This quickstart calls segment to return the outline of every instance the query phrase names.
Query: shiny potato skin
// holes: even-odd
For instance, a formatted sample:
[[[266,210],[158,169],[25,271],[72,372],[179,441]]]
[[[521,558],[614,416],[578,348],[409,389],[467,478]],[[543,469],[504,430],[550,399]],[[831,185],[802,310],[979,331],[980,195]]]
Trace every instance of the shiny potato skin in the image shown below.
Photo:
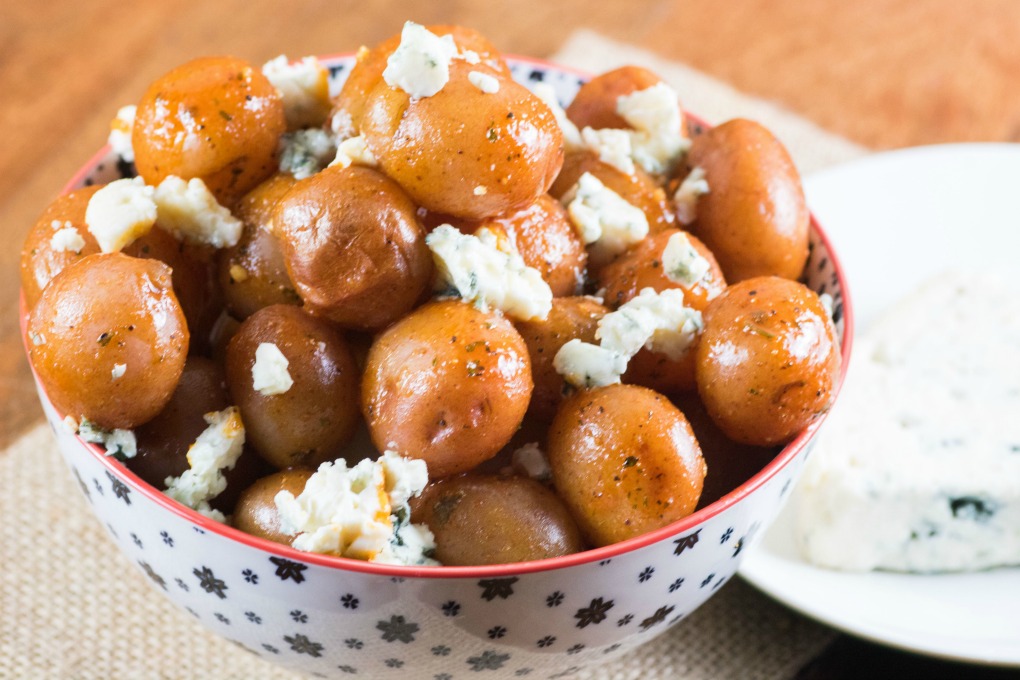
[[[529,416],[547,423],[552,420],[568,386],[553,365],[554,356],[565,343],[574,338],[597,345],[595,334],[598,322],[609,310],[592,297],[580,297],[553,298],[551,311],[545,320],[518,321],[514,324],[527,346],[531,361],[534,389],[528,411]]]
[[[630,385],[612,385],[578,392],[563,401],[549,431],[547,449],[555,487],[577,521],[587,541],[597,548],[644,534],[687,516],[694,511],[702,490],[706,469],[699,445],[684,415],[662,395],[642,387]]]
[[[301,495],[308,480],[312,475],[314,470],[299,468],[288,468],[262,478],[244,490],[236,504],[232,520],[234,527],[248,534],[286,545],[290,545],[296,536],[282,532],[280,518],[274,500],[279,491],[288,491],[295,496]]]
[[[246,440],[266,461],[279,469],[295,466],[314,466],[338,458],[342,448],[351,438],[358,423],[358,371],[346,340],[329,323],[293,306],[275,305],[261,309],[244,321],[227,346],[226,363],[227,385],[234,402],[239,407],[246,430]],[[290,363],[287,370],[293,381],[292,387],[284,393],[266,396],[254,389],[252,372],[257,348],[262,343],[274,343]]]
[[[29,316],[29,359],[57,412],[79,419],[84,416],[104,428],[133,428],[156,417],[170,399],[182,372],[188,352],[189,334],[184,315],[172,289],[169,267],[157,261],[135,258],[118,253],[88,255],[60,272],[48,285]],[[126,365],[125,373],[115,380],[112,373],[117,363]],[[32,338],[43,340],[38,345]]]
[[[367,98],[361,132],[384,173],[401,185],[413,201],[428,210],[476,220],[498,215],[531,204],[549,189],[563,162],[563,134],[547,106],[523,86],[485,64],[471,65],[455,59],[450,67],[450,81],[433,96],[412,100],[405,91],[380,82]],[[467,79],[472,70],[497,77],[500,87],[498,93],[483,93]]]
[[[636,66],[624,66],[599,75],[582,85],[577,94],[566,110],[569,119],[580,128],[589,127],[598,129],[605,128],[619,128],[626,129],[632,127],[617,112],[617,100],[621,96],[649,88],[662,81],[660,77],[647,69]]]
[[[701,167],[704,171],[711,191],[698,199],[696,220],[691,229],[715,255],[728,281],[732,283],[753,277],[772,275],[795,280],[800,276],[807,258],[809,215],[798,172],[784,146],[767,130],[758,123],[735,118],[694,138],[687,160],[688,167]]]
[[[395,321],[411,309],[430,285],[433,269],[431,254],[425,243],[425,232],[416,216],[416,208],[397,184],[375,170],[353,166],[348,168],[332,167],[299,182],[278,202],[273,218],[283,251],[289,276],[308,309],[343,326],[359,330],[377,330]]]
[[[435,479],[466,471],[492,457],[509,441],[523,419],[533,388],[530,361],[524,339],[502,315],[483,312],[458,299],[442,299],[424,305],[378,335],[370,350],[362,383],[361,404],[374,444],[379,449],[392,448],[406,456],[426,460],[430,478]]]
[[[296,182],[292,176],[278,173],[244,196],[235,209],[236,216],[243,221],[244,226],[240,240],[235,246],[221,250],[217,258],[217,278],[224,295],[227,308],[235,317],[243,320],[259,309],[275,304],[301,305],[301,301],[287,272],[282,247],[274,232],[273,213],[278,202]]]
[[[437,561],[446,566],[467,566],[514,563],[568,555],[586,548],[577,526],[563,502],[550,490],[540,483],[527,477],[468,474],[439,480],[429,485],[415,506],[411,521],[426,524],[435,536]]]
[[[223,56],[196,59],[172,70],[154,81],[149,87],[138,104],[132,136],[136,167],[147,184],[156,185],[169,175],[202,179],[219,201],[228,207],[277,170],[277,141],[286,128],[283,105],[278,92],[258,68],[238,58]]]
[[[835,328],[815,293],[799,283],[778,277],[758,277],[732,285],[709,305],[704,315],[705,327],[696,355],[696,374],[698,391],[710,416],[727,436],[737,442],[758,446],[772,446],[786,443],[830,407],[839,373],[841,358]]]

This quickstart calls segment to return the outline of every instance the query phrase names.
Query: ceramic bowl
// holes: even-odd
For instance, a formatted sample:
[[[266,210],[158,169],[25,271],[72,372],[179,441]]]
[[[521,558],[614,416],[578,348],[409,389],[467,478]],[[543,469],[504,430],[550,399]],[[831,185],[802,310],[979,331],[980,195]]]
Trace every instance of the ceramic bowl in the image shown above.
[[[304,553],[245,534],[184,508],[145,483],[98,448],[81,441],[62,425],[62,420],[40,388],[40,398],[62,454],[95,513],[117,545],[163,594],[214,632],[273,662],[320,677],[426,678],[436,680],[459,678],[564,677],[614,658],[679,624],[729,580],[749,547],[776,516],[804,462],[819,422],[809,427],[748,482],[698,512],[661,530],[615,545],[561,558],[502,566],[420,568],[385,566]],[[827,239],[816,223],[812,225],[810,256],[805,277],[809,287],[834,296],[834,319],[841,335],[844,366],[848,357],[852,325],[845,280]],[[523,82],[550,82],[563,102],[571,100],[584,76],[537,60],[511,59],[513,75]],[[88,163],[67,188],[116,179],[134,170],[106,149]],[[353,62],[351,56],[328,59],[335,89]]]

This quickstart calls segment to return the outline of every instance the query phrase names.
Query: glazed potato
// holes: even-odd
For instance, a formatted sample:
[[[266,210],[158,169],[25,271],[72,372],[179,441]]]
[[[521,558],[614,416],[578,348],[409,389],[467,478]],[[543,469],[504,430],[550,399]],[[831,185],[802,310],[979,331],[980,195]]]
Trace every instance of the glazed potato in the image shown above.
[[[530,417],[546,422],[553,418],[568,386],[562,377],[554,368],[553,361],[556,354],[565,343],[574,338],[598,345],[595,335],[598,321],[609,311],[595,299],[590,297],[564,297],[553,299],[551,311],[545,320],[515,322],[515,326],[526,343],[531,361],[534,390],[528,412]]]
[[[701,494],[706,468],[699,445],[684,415],[663,396],[646,388],[630,385],[611,385],[577,392],[563,402],[549,430],[547,449],[555,486],[575,518],[588,542],[595,546],[604,546],[631,538],[662,527],[693,512]]]
[[[704,315],[705,327],[696,355],[697,386],[708,413],[724,433],[734,441],[759,446],[772,446],[786,443],[828,409],[834,397],[841,359],[835,328],[815,293],[799,283],[778,277],[759,277],[732,285],[709,305]]]
[[[104,428],[133,428],[154,418],[169,401],[181,375],[188,352],[189,334],[185,318],[172,288],[170,268],[155,260],[145,260],[118,253],[88,255],[60,272],[44,290],[28,319],[29,357],[37,375],[58,412],[78,419],[85,417]]]
[[[358,372],[349,348],[343,337],[326,321],[312,316],[302,309],[286,305],[275,305],[261,309],[245,320],[228,344],[226,358],[227,385],[245,423],[247,442],[268,462],[277,468],[296,466],[313,466],[339,458],[343,446],[351,439],[358,422]],[[253,371],[259,346],[264,343],[275,345],[288,362],[286,369],[293,383],[281,392],[273,393],[268,389],[256,390]]]
[[[511,563],[550,558],[579,552],[585,548],[579,529],[564,504],[555,494],[540,483],[526,477],[486,475],[462,475],[440,480],[430,485],[415,503],[412,522],[426,524],[435,536],[437,561],[446,566],[467,566]]]
[[[402,455],[425,460],[432,480],[465,471],[494,456],[510,439],[523,420],[533,388],[528,349],[518,332],[502,315],[480,311],[472,305],[456,299],[442,299],[424,305],[378,335],[369,353],[362,385],[361,406],[377,449],[393,448]]]
[[[202,179],[221,204],[229,206],[276,171],[278,138],[286,129],[283,105],[278,92],[258,68],[234,57],[208,57],[194,60],[172,70],[152,83],[138,104],[132,135],[136,167],[148,185],[156,185],[169,175]]]
[[[809,216],[798,172],[785,148],[772,134],[758,123],[736,118],[695,137],[687,159],[687,166],[703,168],[711,191],[698,199],[696,220],[691,229],[715,255],[727,279],[731,283],[754,277],[773,275],[795,280],[800,276],[807,258]]]
[[[227,309],[236,317],[243,320],[259,309],[275,304],[301,305],[301,301],[287,272],[281,245],[274,233],[273,215],[278,202],[297,181],[288,174],[276,174],[243,197],[235,210],[236,216],[244,222],[241,238],[235,246],[221,250],[217,260],[218,280],[225,297]]]
[[[634,66],[626,66],[598,75],[583,85],[566,110],[569,119],[579,127],[606,128],[629,128],[630,126],[617,112],[617,100],[621,96],[649,88],[662,81],[657,75],[645,68]]]
[[[281,491],[288,491],[296,497],[302,493],[307,482],[314,472],[309,469],[289,468],[261,478],[243,491],[236,505],[232,519],[233,525],[243,532],[289,546],[296,536],[282,532],[279,514],[274,501],[276,495]]]
[[[425,243],[425,231],[417,219],[415,207],[396,183],[374,170],[354,166],[344,169],[337,166],[297,182],[277,204],[273,219],[282,246],[288,273],[304,303],[313,313],[324,316],[343,326],[361,330],[375,330],[388,325],[409,311],[431,283],[433,268],[431,255]]]
[[[485,227],[510,240],[526,264],[538,270],[552,291],[554,296],[578,295],[583,284],[587,259],[587,253],[578,233],[568,218],[566,211],[558,201],[548,194],[544,194],[534,203],[522,209],[477,223],[463,230],[471,234],[479,228]]]
[[[399,183],[414,201],[428,210],[478,220],[530,205],[549,189],[563,162],[563,135],[550,110],[539,98],[501,72],[485,64],[471,65],[456,59],[450,65],[450,81],[434,96],[413,99],[403,90],[380,82],[367,98],[361,133],[384,173]],[[468,80],[472,70],[496,77],[500,90],[486,94]]]

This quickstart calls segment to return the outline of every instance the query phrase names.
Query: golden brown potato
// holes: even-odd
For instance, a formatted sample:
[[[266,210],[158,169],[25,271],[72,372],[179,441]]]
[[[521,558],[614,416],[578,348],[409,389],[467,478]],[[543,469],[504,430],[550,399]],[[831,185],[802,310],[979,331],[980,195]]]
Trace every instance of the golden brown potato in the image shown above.
[[[592,297],[564,297],[553,299],[551,311],[545,320],[515,322],[515,326],[526,343],[531,361],[534,389],[528,411],[530,417],[546,422],[553,418],[568,386],[561,375],[554,369],[553,360],[559,349],[571,339],[576,338],[589,343],[598,344],[595,335],[598,321],[609,311]]]
[[[384,172],[402,186],[415,202],[428,210],[478,220],[530,205],[549,189],[563,162],[563,142],[561,130],[547,106],[524,87],[485,63],[473,65],[455,59],[450,67],[450,81],[434,96],[413,99],[403,90],[380,82],[368,97],[362,125],[366,143]],[[468,74],[476,70],[497,78],[499,91],[485,94],[468,80]]]
[[[239,242],[234,246],[220,251],[217,262],[219,284],[224,294],[227,308],[235,316],[243,320],[259,309],[275,304],[301,305],[301,301],[287,272],[281,245],[274,233],[273,215],[278,202],[297,181],[291,176],[286,174],[276,174],[243,197],[235,210],[235,215],[245,223]]]
[[[184,315],[172,289],[170,269],[159,261],[138,259],[118,253],[88,255],[60,272],[50,282],[33,309],[28,322],[30,360],[57,412],[79,419],[85,417],[104,428],[133,428],[151,419],[163,409],[171,397],[182,372],[188,352],[189,334]]]
[[[377,449],[392,448],[401,454],[426,461],[430,477],[434,479],[465,471],[494,456],[510,439],[522,421],[533,387],[527,346],[512,325],[502,315],[483,312],[460,300],[446,299],[428,303],[381,333],[371,347],[362,384],[361,406]]]
[[[619,97],[652,87],[662,81],[660,77],[647,69],[636,66],[624,66],[597,76],[581,86],[576,96],[566,110],[569,119],[579,127],[606,128],[628,128],[632,127],[617,112],[617,101]]]
[[[260,479],[243,491],[236,505],[232,520],[233,525],[243,532],[289,546],[297,535],[288,535],[282,531],[279,514],[274,501],[275,495],[281,491],[288,491],[296,497],[302,493],[307,482],[314,472],[309,469],[289,468]]]
[[[652,531],[684,517],[694,511],[701,493],[706,469],[699,446],[684,415],[663,396],[646,388],[630,385],[612,385],[605,387],[579,391],[563,402],[549,431],[547,450],[556,489],[567,504],[589,543],[596,546],[604,546]]]
[[[171,174],[186,179],[199,177],[222,204],[229,206],[277,170],[277,141],[286,128],[283,106],[278,91],[259,70],[243,60],[232,57],[207,57],[194,60],[172,70],[152,83],[138,104],[132,135],[136,167],[147,184],[155,185]]]
[[[705,327],[696,355],[697,386],[708,413],[727,436],[738,442],[759,446],[769,446],[786,443],[829,408],[833,400],[841,359],[835,328],[815,293],[799,283],[778,277],[758,277],[732,285],[709,305],[704,315]]]
[[[427,487],[420,500],[416,501],[411,521],[426,524],[435,536],[437,561],[446,566],[467,566],[511,563],[550,558],[579,552],[585,548],[579,529],[564,504],[555,494],[540,483],[525,477],[468,474],[441,480]]]
[[[374,170],[353,166],[348,168],[332,167],[299,182],[278,202],[273,218],[283,250],[289,276],[309,310],[346,327],[362,330],[374,330],[384,327],[409,311],[431,284],[433,268],[431,254],[425,243],[425,231],[417,219],[415,207],[396,183]]]
[[[245,423],[247,442],[267,461],[276,467],[313,466],[338,458],[342,447],[351,439],[358,422],[358,371],[345,339],[325,321],[293,306],[275,305],[258,310],[243,323],[227,345],[226,372],[228,387]],[[282,392],[272,394],[269,389],[255,390],[253,373],[258,347],[264,343],[275,345],[287,360],[287,372],[294,383]]]
[[[698,198],[696,219],[691,229],[715,255],[728,281],[732,283],[753,277],[773,275],[796,280],[800,275],[807,259],[809,216],[798,172],[785,148],[768,130],[753,121],[734,119],[712,129],[694,139],[687,161],[688,167],[704,169],[710,192]]]

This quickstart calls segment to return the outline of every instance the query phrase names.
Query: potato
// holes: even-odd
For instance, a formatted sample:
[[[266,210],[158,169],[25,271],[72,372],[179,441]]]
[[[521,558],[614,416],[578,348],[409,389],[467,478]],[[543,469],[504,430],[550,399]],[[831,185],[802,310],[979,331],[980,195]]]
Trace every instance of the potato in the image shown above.
[[[578,391],[563,402],[549,431],[547,449],[556,489],[571,511],[588,542],[595,546],[603,546],[629,539],[665,526],[693,512],[701,494],[706,468],[698,443],[684,415],[663,396],[646,388],[630,385],[612,385],[595,389]]]
[[[85,417],[104,428],[133,428],[151,419],[163,409],[171,397],[181,375],[188,352],[189,334],[182,309],[172,289],[170,268],[160,262],[135,258],[119,253],[89,255],[59,272],[44,290],[28,319],[29,357],[37,375],[58,412],[78,419]]]
[[[397,184],[374,170],[353,166],[348,168],[332,167],[299,182],[278,202],[273,219],[282,247],[289,276],[309,310],[346,327],[362,330],[375,330],[388,325],[409,311],[429,286],[433,271],[431,254],[425,243],[425,231],[417,219],[414,206]]]
[[[276,495],[281,491],[288,491],[296,497],[302,493],[307,482],[314,472],[309,469],[289,468],[261,478],[243,491],[236,505],[232,520],[233,526],[243,532],[289,546],[297,535],[290,535],[282,532],[280,517],[274,501]]]
[[[362,384],[361,405],[375,446],[426,461],[431,479],[466,471],[495,455],[511,438],[524,417],[533,388],[528,351],[523,339],[503,315],[482,312],[472,305],[452,298],[429,302],[378,335],[371,348]]]
[[[207,57],[194,60],[172,70],[152,83],[138,104],[132,134],[136,168],[147,184],[156,185],[169,175],[202,179],[221,204],[229,206],[277,170],[277,143],[287,126],[279,93],[259,69],[240,59],[232,57]]]
[[[530,205],[549,189],[563,162],[563,135],[550,110],[539,98],[507,76],[485,64],[470,65],[459,59],[450,64],[450,81],[434,96],[413,99],[403,90],[380,82],[368,97],[362,123],[364,140],[385,173],[399,183],[413,200],[427,210],[478,220]],[[467,79],[473,70],[498,78],[499,91],[485,94]]]
[[[798,172],[785,148],[768,130],[753,121],[734,119],[712,129],[694,139],[687,160],[688,167],[701,167],[705,172],[710,191],[698,198],[696,219],[691,229],[715,255],[727,279],[731,283],[754,277],[772,275],[796,280],[800,275],[807,259],[809,216]]]
[[[709,305],[704,315],[705,327],[696,355],[696,374],[698,391],[710,416],[728,437],[738,442],[759,446],[785,444],[828,409],[834,399],[841,359],[835,328],[815,293],[799,283],[778,277],[758,277],[732,285]]]
[[[437,561],[446,566],[465,566],[515,563],[572,554],[585,548],[579,529],[561,500],[551,491],[538,482],[525,477],[469,474],[443,479],[428,486],[420,499],[416,501],[411,521],[426,524],[435,536]]]
[[[546,422],[552,420],[568,386],[561,375],[554,369],[553,360],[559,349],[571,339],[576,338],[589,343],[598,344],[595,335],[598,321],[609,311],[592,297],[564,297],[553,299],[551,311],[545,320],[515,322],[515,326],[526,343],[531,361],[534,389],[528,411],[530,417]]]
[[[619,128],[626,129],[632,127],[617,112],[617,101],[619,97],[652,87],[662,81],[660,77],[647,69],[636,66],[624,66],[597,76],[583,84],[566,110],[569,119],[580,128],[589,127],[598,129],[605,128]]]
[[[345,339],[325,321],[312,316],[302,309],[286,305],[275,305],[258,310],[243,323],[227,345],[226,372],[228,387],[245,423],[247,442],[268,462],[278,468],[297,466],[314,466],[340,457],[343,447],[352,437],[358,422],[358,371]],[[253,373],[258,347],[264,343],[274,344],[288,361],[287,371],[294,384],[279,394],[265,394],[255,389]]]

